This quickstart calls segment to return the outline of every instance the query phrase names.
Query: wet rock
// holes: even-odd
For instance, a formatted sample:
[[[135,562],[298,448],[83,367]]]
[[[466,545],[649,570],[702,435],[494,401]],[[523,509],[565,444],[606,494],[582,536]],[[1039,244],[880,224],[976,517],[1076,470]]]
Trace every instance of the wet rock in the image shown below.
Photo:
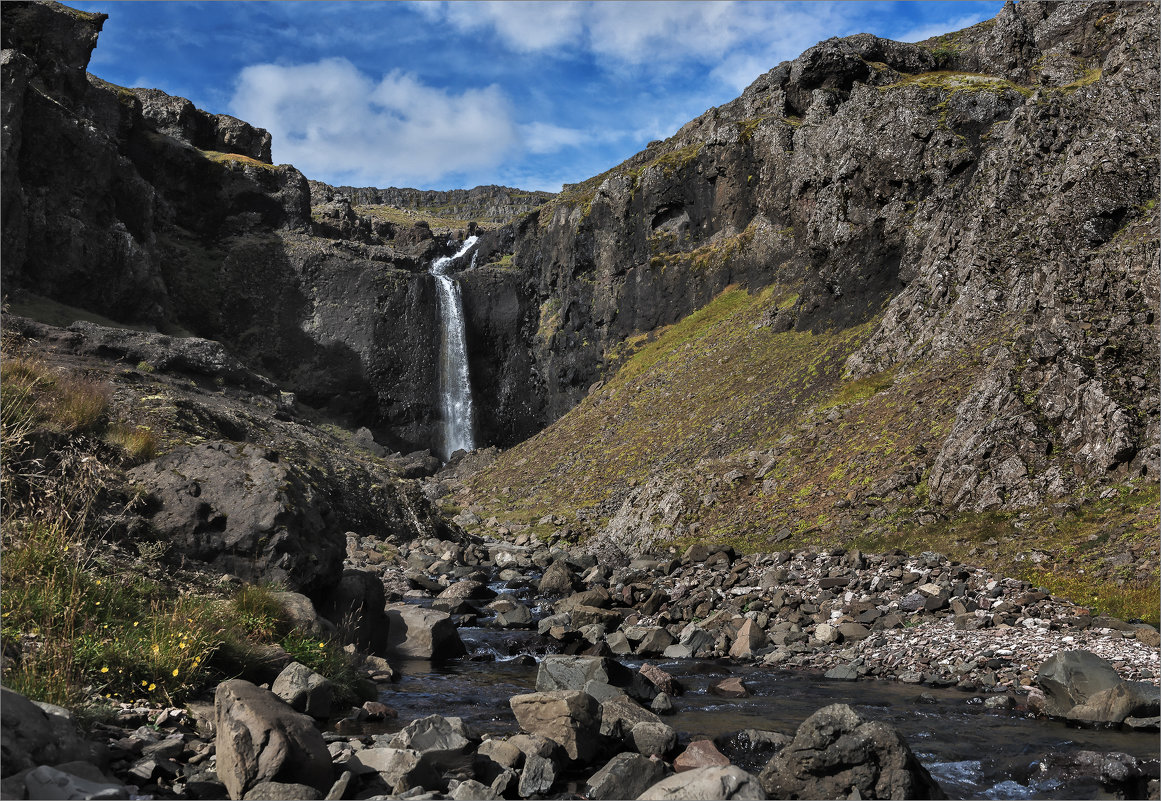
[[[622,753],[615,756],[587,780],[585,795],[594,801],[603,801],[607,799],[634,799],[664,776],[665,770],[663,763],[639,754]]]
[[[791,742],[792,738],[779,732],[753,729],[747,729],[715,737],[714,744],[731,763],[751,772],[760,772],[776,753]]]
[[[260,782],[273,781],[308,784],[324,794],[333,782],[331,759],[321,735],[307,716],[297,712],[272,693],[238,678],[221,683],[215,693],[216,748],[218,776],[229,791],[231,798],[241,798],[245,792]]]
[[[847,705],[835,704],[817,711],[801,725],[792,742],[781,750],[760,773],[761,786],[771,798],[849,798],[854,793],[863,798],[945,798],[942,790],[918,761],[907,744],[895,729],[887,724],[866,721]]]
[[[297,711],[302,712],[315,718],[324,719],[331,715],[334,691],[332,683],[328,679],[297,662],[292,662],[279,675],[271,687],[271,691]]]
[[[666,693],[660,691],[650,704],[650,710],[659,715],[670,714],[674,712],[674,706],[671,697]]]
[[[723,767],[708,767],[685,771],[666,778],[650,787],[638,797],[638,801],[710,801],[714,799],[762,799],[766,798],[757,778],[736,766],[730,765]]]
[[[571,760],[586,762],[596,754],[599,748],[599,735],[601,724],[601,708],[594,699],[581,691],[571,690],[558,690],[550,692],[539,692],[514,696],[510,700],[511,707],[522,730],[529,733],[540,735],[560,745]]]
[[[729,677],[713,684],[710,688],[711,693],[718,696],[728,698],[740,698],[749,697],[751,693],[748,688],[740,677]]]
[[[465,599],[484,600],[496,597],[496,593],[482,582],[469,579],[464,579],[450,585],[437,595],[437,599]]]
[[[408,604],[393,604],[386,607],[386,615],[389,622],[388,650],[404,657],[437,661],[455,658],[466,654],[466,648],[448,614]]]
[[[540,692],[559,690],[582,690],[588,682],[594,681],[618,687],[627,686],[632,680],[632,672],[614,660],[604,657],[548,655],[539,664],[536,681],[536,690]]]
[[[671,696],[677,696],[682,694],[683,688],[679,681],[670,674],[658,667],[650,663],[644,663],[639,670],[640,675],[646,679],[660,691]]]
[[[845,681],[853,681],[857,680],[859,676],[857,667],[850,665],[840,665],[827,670],[823,677],[827,679]]]

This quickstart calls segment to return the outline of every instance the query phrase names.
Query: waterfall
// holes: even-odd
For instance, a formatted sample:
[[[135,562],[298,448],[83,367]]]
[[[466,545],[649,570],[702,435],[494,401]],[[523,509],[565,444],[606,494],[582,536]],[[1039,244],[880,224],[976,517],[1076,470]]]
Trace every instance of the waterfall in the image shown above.
[[[440,456],[446,461],[458,450],[474,450],[473,414],[462,297],[458,282],[447,273],[453,263],[467,253],[477,243],[478,237],[470,236],[455,255],[436,259],[429,270],[436,280],[442,331],[441,336],[439,388],[443,428]]]

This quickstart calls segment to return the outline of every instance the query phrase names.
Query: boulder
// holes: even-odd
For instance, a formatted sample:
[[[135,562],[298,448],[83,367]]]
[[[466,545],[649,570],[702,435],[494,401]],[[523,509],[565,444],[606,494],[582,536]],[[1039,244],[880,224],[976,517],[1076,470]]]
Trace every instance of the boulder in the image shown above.
[[[86,779],[53,767],[42,765],[28,771],[23,777],[26,793],[23,797],[34,800],[111,799],[130,799],[130,788],[123,785]]]
[[[770,761],[760,774],[761,786],[768,796],[775,798],[790,798],[941,799],[945,797],[942,790],[916,758],[898,731],[888,724],[866,720],[847,704],[835,704],[817,711],[800,726],[793,740]]]
[[[539,692],[514,696],[510,700],[511,707],[522,730],[531,734],[540,735],[560,745],[571,760],[585,762],[589,760],[598,752],[601,721],[601,708],[592,697],[581,691],[571,690],[560,690],[549,692]]]
[[[100,761],[101,754],[95,745],[84,740],[78,727],[69,714],[49,714],[42,708],[22,695],[7,688],[0,688],[0,775],[7,777],[17,772],[45,764],[54,765],[74,760]]]
[[[191,558],[250,581],[278,581],[295,591],[313,594],[332,588],[340,578],[345,547],[344,526],[335,513],[332,502],[317,487],[321,485],[313,476],[267,449],[251,443],[211,442],[181,447],[129,471],[129,479],[149,491],[151,525],[179,556]]]
[[[585,795],[594,801],[603,801],[607,799],[633,799],[664,777],[665,771],[664,764],[640,754],[622,753],[616,755],[598,771],[589,778],[586,787]]]
[[[757,778],[737,766],[730,765],[723,767],[706,767],[675,774],[653,785],[637,797],[638,801],[710,801],[716,799],[762,799],[766,798]]]
[[[1156,716],[1161,702],[1161,690],[1154,685],[1143,682],[1132,682],[1122,679],[1110,663],[1089,651],[1075,650],[1058,653],[1042,664],[1037,673],[1036,680],[1045,697],[1042,710],[1046,714],[1086,723],[1122,723],[1126,718]]]
[[[297,711],[319,719],[325,719],[331,716],[334,691],[332,682],[299,662],[291,662],[279,675],[271,687],[271,691]]]
[[[308,785],[298,783],[276,782],[260,782],[246,792],[243,797],[244,801],[316,801],[324,796],[315,789]]]
[[[754,657],[756,651],[766,646],[767,638],[764,630],[752,619],[747,619],[742,625],[729,652],[730,657],[736,659],[745,659]]]
[[[639,669],[640,675],[660,691],[672,697],[681,695],[684,689],[678,680],[662,669],[650,663],[644,663]]]
[[[729,759],[722,754],[710,740],[702,739],[692,741],[674,761],[674,768],[678,773],[708,767],[723,767],[730,764]]]
[[[313,636],[327,637],[336,633],[336,627],[331,621],[320,615],[311,599],[305,595],[297,592],[284,591],[273,593],[274,598],[282,605],[289,621],[294,627],[307,632]]]
[[[331,589],[319,605],[320,612],[336,625],[343,643],[356,645],[359,649],[372,654],[384,654],[387,648],[390,627],[385,610],[386,599],[382,582],[378,575],[372,571],[349,568],[343,570],[337,586]]]
[[[539,664],[536,682],[536,691],[541,692],[560,690],[583,690],[590,680],[618,687],[626,686],[633,680],[631,671],[612,659],[604,657],[551,655],[545,657]]]
[[[389,747],[412,750],[424,755],[429,763],[441,770],[448,770],[464,766],[471,761],[472,744],[475,739],[460,718],[434,714],[411,722],[388,742]]]
[[[448,614],[408,604],[393,604],[386,608],[389,629],[387,646],[388,651],[404,657],[437,661],[455,658],[466,654],[466,649],[455,626]]]
[[[534,754],[527,756],[518,785],[518,794],[524,798],[539,796],[549,791],[556,780],[557,772],[557,767],[554,761],[548,758]]]
[[[361,749],[347,763],[346,768],[357,774],[377,773],[382,781],[396,794],[402,793],[417,787],[428,788],[439,786],[442,780],[434,765],[421,754],[415,750],[385,747]]]
[[[331,758],[322,736],[309,717],[294,710],[274,694],[243,680],[233,679],[220,684],[215,693],[215,714],[217,773],[232,799],[240,799],[257,783],[269,781],[306,784],[325,794],[334,781]]]
[[[564,561],[558,560],[550,565],[544,572],[538,585],[538,590],[541,595],[546,596],[561,595],[572,592],[577,584],[576,576]]]

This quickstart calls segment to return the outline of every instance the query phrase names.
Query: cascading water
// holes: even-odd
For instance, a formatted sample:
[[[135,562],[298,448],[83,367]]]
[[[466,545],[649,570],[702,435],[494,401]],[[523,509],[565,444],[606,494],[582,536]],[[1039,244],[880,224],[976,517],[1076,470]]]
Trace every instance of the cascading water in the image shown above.
[[[446,461],[458,450],[471,451],[474,447],[473,412],[462,299],[458,282],[447,273],[455,261],[465,255],[478,242],[478,237],[470,236],[454,256],[437,258],[431,265],[430,272],[436,279],[442,328],[441,338],[439,387],[443,429],[440,455]]]

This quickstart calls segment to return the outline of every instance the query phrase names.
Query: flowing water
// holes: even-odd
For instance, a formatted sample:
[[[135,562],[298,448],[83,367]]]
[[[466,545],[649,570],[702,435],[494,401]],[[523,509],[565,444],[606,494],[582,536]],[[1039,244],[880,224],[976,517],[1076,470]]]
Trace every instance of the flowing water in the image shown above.
[[[458,450],[470,451],[475,448],[471,387],[468,366],[466,335],[462,299],[459,284],[448,272],[454,263],[468,252],[478,241],[478,237],[470,236],[453,256],[437,258],[431,265],[430,272],[436,279],[441,323],[440,375],[439,388],[443,428],[440,455],[446,461]]]
[[[675,714],[663,718],[679,732],[681,746],[693,739],[720,737],[744,729],[772,730],[792,736],[800,724],[818,709],[833,703],[848,703],[865,717],[895,725],[950,798],[1110,798],[1094,780],[1040,769],[1045,759],[1087,750],[1104,753],[1121,751],[1142,759],[1157,759],[1157,734],[1069,727],[1063,723],[1032,718],[1020,710],[987,710],[981,697],[952,688],[940,689],[883,681],[835,682],[814,674],[778,670],[717,660],[659,660],[649,660],[680,680],[686,693],[674,699]],[[508,702],[513,695],[534,691],[539,659],[559,650],[559,643],[534,631],[502,631],[477,625],[459,629],[469,656],[442,665],[420,660],[396,662],[403,679],[381,690],[380,700],[397,710],[400,717],[384,730],[396,730],[414,719],[431,714],[462,717],[477,732],[504,735],[519,731]],[[727,675],[743,677],[753,696],[729,700],[710,694],[709,687]],[[732,761],[757,775],[766,756],[731,753]],[[545,612],[535,594],[526,587],[515,594],[539,619]],[[639,668],[642,659],[618,658],[631,669]],[[584,776],[573,777],[583,789]],[[497,583],[493,590],[512,591]]]

